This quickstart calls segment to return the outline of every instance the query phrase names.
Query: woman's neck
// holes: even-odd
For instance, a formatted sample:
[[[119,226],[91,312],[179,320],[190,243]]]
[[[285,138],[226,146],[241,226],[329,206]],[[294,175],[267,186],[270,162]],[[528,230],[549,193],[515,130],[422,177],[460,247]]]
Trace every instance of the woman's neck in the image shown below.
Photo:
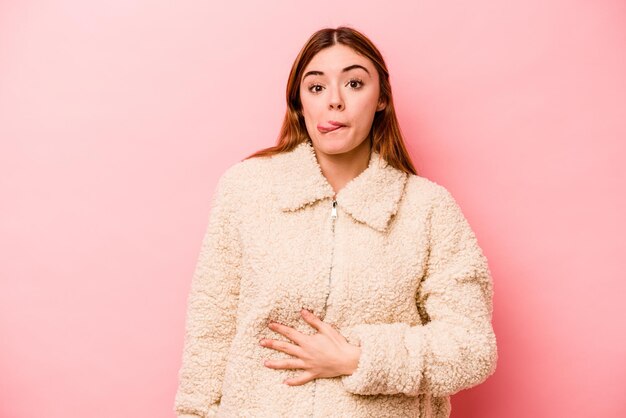
[[[365,139],[362,143],[349,152],[334,154],[327,154],[315,149],[316,158],[321,168],[323,174],[334,190],[336,195],[349,181],[356,177],[368,167],[369,162],[371,155],[371,147],[369,139]]]

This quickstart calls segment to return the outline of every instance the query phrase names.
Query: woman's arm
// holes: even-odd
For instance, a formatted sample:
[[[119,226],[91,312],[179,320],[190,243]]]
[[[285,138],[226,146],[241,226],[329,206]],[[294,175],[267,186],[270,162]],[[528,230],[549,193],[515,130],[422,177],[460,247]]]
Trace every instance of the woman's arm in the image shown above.
[[[212,206],[207,229],[204,235],[187,302],[186,324],[182,363],[179,373],[179,384],[175,398],[174,411],[180,416],[212,417],[219,404],[228,350],[235,332],[236,315],[239,290],[241,257],[236,216],[235,185],[232,179],[233,170],[231,166],[220,178],[212,198]]]
[[[497,355],[496,338],[491,324],[493,290],[491,274],[486,259],[471,228],[454,198],[442,185],[430,216],[430,249],[427,268],[418,292],[418,303],[422,304],[431,321],[421,325],[411,326],[405,323],[375,324],[360,324],[343,328],[341,332],[351,344],[360,345],[362,350],[357,369],[350,375],[342,376],[342,382],[346,390],[353,393],[366,395],[403,393],[412,397],[424,392],[429,392],[436,396],[450,395],[481,383],[496,370]]]

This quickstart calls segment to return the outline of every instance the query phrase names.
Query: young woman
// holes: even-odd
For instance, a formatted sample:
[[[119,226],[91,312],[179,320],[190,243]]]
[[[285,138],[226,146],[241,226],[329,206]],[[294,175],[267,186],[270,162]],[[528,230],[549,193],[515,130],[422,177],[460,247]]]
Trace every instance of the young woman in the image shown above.
[[[483,382],[495,371],[497,359],[496,338],[491,324],[493,289],[488,262],[457,202],[443,186],[416,174],[405,148],[395,114],[387,68],[379,51],[364,35],[348,27],[321,30],[312,35],[294,62],[287,87],[287,112],[278,145],[260,151],[229,167],[219,179],[189,296],[183,356],[174,408],[179,417],[449,417],[451,410],[450,395]]]

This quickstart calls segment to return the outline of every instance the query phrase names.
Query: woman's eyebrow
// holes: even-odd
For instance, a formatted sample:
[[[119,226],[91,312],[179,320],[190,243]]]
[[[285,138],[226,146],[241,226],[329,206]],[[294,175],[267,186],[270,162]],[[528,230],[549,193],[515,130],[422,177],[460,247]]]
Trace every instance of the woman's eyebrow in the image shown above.
[[[359,68],[364,70],[365,71],[370,75],[369,71],[363,66],[358,64],[354,64],[349,66],[342,69],[342,73],[344,73],[351,70]],[[302,79],[303,81],[307,76],[312,75],[323,75],[325,74],[321,71],[313,70],[306,72]]]

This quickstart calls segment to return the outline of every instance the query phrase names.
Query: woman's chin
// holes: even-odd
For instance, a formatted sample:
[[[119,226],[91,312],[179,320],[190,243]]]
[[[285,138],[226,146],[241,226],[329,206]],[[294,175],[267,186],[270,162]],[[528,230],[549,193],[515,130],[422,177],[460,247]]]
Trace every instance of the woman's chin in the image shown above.
[[[347,140],[329,139],[323,138],[318,141],[318,149],[322,152],[326,154],[339,154],[347,152],[351,150],[351,144]]]

